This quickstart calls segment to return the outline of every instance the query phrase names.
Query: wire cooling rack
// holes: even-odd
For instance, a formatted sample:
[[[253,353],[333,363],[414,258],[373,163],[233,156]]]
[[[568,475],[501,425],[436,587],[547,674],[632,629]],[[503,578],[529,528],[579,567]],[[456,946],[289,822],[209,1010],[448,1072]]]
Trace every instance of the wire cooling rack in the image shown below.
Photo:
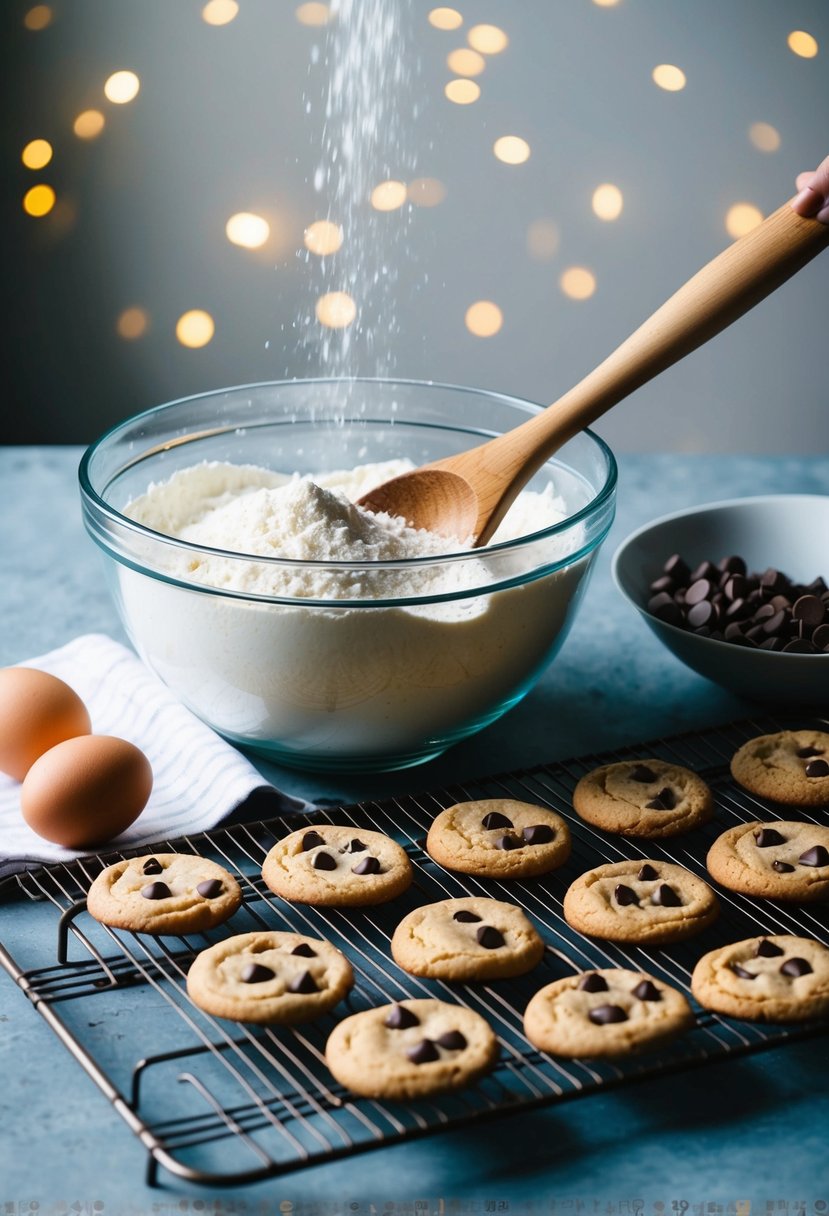
[[[213,858],[237,876],[246,901],[231,923],[204,935],[160,939],[102,927],[85,910],[85,893],[99,870],[125,854],[109,854],[16,876],[16,889],[38,903],[31,916],[53,919],[57,962],[27,966],[0,944],[0,962],[147,1149],[147,1182],[158,1184],[160,1167],[188,1181],[216,1186],[244,1183],[480,1120],[596,1092],[605,1087],[754,1051],[820,1031],[826,1022],[771,1027],[713,1015],[692,1004],[696,1014],[693,1030],[656,1053],[613,1062],[559,1060],[535,1049],[522,1033],[522,1013],[532,993],[555,978],[585,969],[621,965],[648,972],[688,994],[691,971],[699,955],[722,944],[758,934],[793,933],[829,943],[827,908],[785,906],[720,890],[721,916],[701,937],[664,948],[640,948],[592,940],[569,929],[561,914],[563,892],[577,875],[600,863],[639,856],[674,861],[705,877],[704,857],[715,836],[738,821],[780,819],[780,810],[741,791],[729,776],[729,757],[748,737],[785,728],[829,728],[829,721],[806,718],[753,720],[470,782],[443,790],[232,827],[136,850],[191,852]],[[404,1103],[357,1098],[334,1081],[324,1064],[325,1042],[338,1017],[379,1004],[424,995],[465,1004],[487,1018],[501,1041],[500,1063],[474,1087],[448,1095]],[[186,995],[185,976],[195,953],[226,935],[262,928],[288,929],[327,938],[350,958],[357,982],[346,1003],[317,1022],[292,1028],[262,1028],[224,1021],[201,1012]],[[545,960],[526,977],[475,984],[453,984],[408,976],[390,959],[389,938],[398,920],[417,904],[466,894],[488,895],[522,905],[546,939]],[[316,909],[279,900],[261,882],[261,864],[270,847],[300,823],[332,822],[387,832],[406,848],[416,873],[411,890],[388,905],[365,909]],[[550,807],[569,820],[574,846],[568,865],[540,879],[499,881],[449,873],[431,860],[423,848],[428,825],[440,810],[458,800],[504,796]],[[577,779],[599,763],[653,756],[691,767],[711,785],[717,807],[709,825],[664,843],[631,841],[594,830],[572,814],[571,793]],[[118,1025],[124,1036],[114,1049],[106,1024],[117,1001],[131,1014]],[[825,823],[826,808],[783,815]]]

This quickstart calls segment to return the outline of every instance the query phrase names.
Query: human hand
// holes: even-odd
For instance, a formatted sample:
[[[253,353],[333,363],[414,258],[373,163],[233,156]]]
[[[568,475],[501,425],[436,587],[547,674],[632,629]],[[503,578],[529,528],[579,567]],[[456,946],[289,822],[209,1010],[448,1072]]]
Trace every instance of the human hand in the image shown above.
[[[827,156],[814,172],[803,172],[797,175],[796,184],[799,192],[793,200],[791,204],[796,213],[802,216],[816,219],[825,224],[829,224],[829,156]]]

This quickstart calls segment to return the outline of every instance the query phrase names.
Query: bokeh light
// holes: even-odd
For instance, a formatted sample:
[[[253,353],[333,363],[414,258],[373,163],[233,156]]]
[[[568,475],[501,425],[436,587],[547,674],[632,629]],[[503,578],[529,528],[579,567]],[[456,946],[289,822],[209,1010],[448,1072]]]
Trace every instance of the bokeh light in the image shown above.
[[[48,214],[54,206],[56,201],[56,194],[52,187],[44,183],[40,183],[30,188],[23,197],[23,210],[32,217],[42,217]]]
[[[208,24],[214,26],[223,26],[234,20],[239,11],[239,6],[236,0],[210,0],[202,9],[202,18]]]
[[[446,187],[438,178],[421,177],[412,180],[408,185],[407,195],[409,200],[413,205],[423,207],[434,207],[443,202],[446,196]]]
[[[605,221],[611,221],[617,219],[622,212],[624,203],[622,192],[616,185],[609,183],[603,183],[596,188],[592,196],[591,204],[594,214],[599,218]]]
[[[530,146],[525,140],[517,136],[504,136],[497,139],[493,146],[493,151],[496,158],[506,164],[516,165],[526,162],[530,156]]]
[[[121,338],[131,341],[139,339],[146,333],[149,325],[149,315],[142,307],[134,306],[122,311],[116,321],[116,331]]]
[[[211,315],[204,310],[194,309],[186,312],[178,319],[175,329],[177,339],[182,346],[194,349],[206,346],[213,338],[215,331],[215,324]]]
[[[232,243],[239,246],[252,249],[259,248],[266,243],[270,234],[270,226],[265,218],[256,214],[247,212],[241,212],[235,214],[228,219],[225,230],[228,240]]]
[[[78,114],[73,123],[74,134],[79,138],[88,140],[96,138],[103,131],[106,119],[103,113],[95,109],[89,109]]]
[[[606,7],[608,8],[617,6],[621,0],[593,0],[594,4],[599,7]]]
[[[562,274],[559,281],[560,287],[564,295],[575,300],[585,300],[591,297],[596,289],[596,280],[594,275],[589,269],[579,266],[573,266],[566,269]]]
[[[308,2],[299,5],[295,11],[296,19],[300,24],[317,27],[326,25],[331,20],[331,12],[328,4],[317,2]]]
[[[482,55],[472,49],[463,47],[452,51],[447,57],[447,64],[449,68],[455,75],[473,77],[481,74],[485,68],[485,61]]]
[[[46,28],[53,21],[53,12],[49,5],[42,4],[38,4],[29,9],[24,16],[23,21],[24,27],[35,32]]]
[[[24,166],[33,170],[38,170],[46,166],[52,160],[53,150],[51,145],[46,139],[35,139],[26,144],[21,155]]]
[[[395,180],[388,180],[379,184],[372,190],[370,198],[371,204],[374,209],[380,211],[390,211],[398,209],[405,203],[407,195],[406,183]]]
[[[781,144],[781,137],[777,129],[769,123],[763,122],[754,122],[749,129],[749,138],[754,147],[761,151],[770,153],[778,150]]]
[[[453,8],[445,7],[439,7],[430,11],[428,15],[428,21],[433,27],[443,30],[453,30],[459,28],[463,22],[462,14]]]
[[[138,94],[140,87],[139,77],[133,72],[128,70],[121,70],[111,74],[104,84],[104,93],[108,100],[114,104],[125,104],[133,100]]]
[[[311,252],[320,256],[326,256],[337,252],[343,244],[343,230],[341,226],[327,220],[320,220],[312,223],[304,231],[304,245]]]
[[[685,74],[679,67],[669,64],[660,64],[653,69],[652,78],[656,85],[666,91],[681,91],[687,83]]]
[[[480,87],[475,81],[464,78],[458,78],[450,81],[446,84],[444,92],[447,98],[455,104],[466,105],[476,102],[482,93]]]
[[[762,222],[763,215],[759,208],[753,204],[745,202],[740,202],[729,207],[725,219],[725,227],[728,234],[734,238],[738,238],[750,231]]]
[[[553,220],[543,218],[532,222],[527,229],[526,242],[528,252],[535,260],[544,261],[552,259],[558,251],[560,244],[560,232],[557,224]]]
[[[348,293],[342,292],[331,292],[324,295],[317,300],[315,310],[317,318],[322,325],[329,328],[345,328],[354,321],[356,314],[356,303]]]
[[[468,330],[474,335],[480,337],[493,337],[503,326],[503,315],[501,309],[493,302],[489,300],[479,300],[470,305],[465,314],[465,323]]]
[[[506,33],[499,27],[489,24],[479,24],[470,29],[467,36],[469,44],[474,50],[484,54],[494,55],[503,51],[509,43],[509,39]]]
[[[817,41],[812,35],[805,31],[801,30],[795,30],[788,35],[787,44],[794,54],[800,57],[807,58],[813,58],[817,56],[819,48]]]

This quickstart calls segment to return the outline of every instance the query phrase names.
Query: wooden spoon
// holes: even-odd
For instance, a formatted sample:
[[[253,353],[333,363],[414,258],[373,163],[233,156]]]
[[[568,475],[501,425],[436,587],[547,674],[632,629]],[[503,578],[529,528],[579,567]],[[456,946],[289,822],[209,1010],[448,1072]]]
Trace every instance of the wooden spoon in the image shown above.
[[[702,268],[592,372],[555,403],[512,430],[463,453],[439,460],[386,482],[360,498],[359,505],[373,511],[404,517],[411,525],[462,540],[472,536],[475,547],[487,542],[525,482],[559,447],[618,402],[731,324],[818,254],[829,243],[829,225],[797,215],[788,202]]]

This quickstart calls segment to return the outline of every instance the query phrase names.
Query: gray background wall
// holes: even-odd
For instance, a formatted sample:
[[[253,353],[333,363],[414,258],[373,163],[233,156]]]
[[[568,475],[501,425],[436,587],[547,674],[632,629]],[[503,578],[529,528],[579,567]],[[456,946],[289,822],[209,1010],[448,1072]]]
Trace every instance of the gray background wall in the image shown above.
[[[337,142],[324,111],[337,23],[309,28],[286,0],[240,0],[236,18],[220,28],[205,24],[200,0],[55,0],[47,27],[33,32],[23,24],[31,3],[3,4],[5,199],[4,442],[88,442],[117,420],[164,401],[225,385],[342,370],[469,383],[548,403],[585,374],[688,277],[729,242],[724,216],[735,202],[750,202],[766,215],[794,192],[794,176],[829,153],[829,6],[825,0],[621,0],[610,8],[585,0],[456,0],[465,22],[451,33],[428,23],[429,2],[395,3],[395,43],[402,69],[395,99],[398,125],[384,119],[367,153],[369,177],[438,178],[446,192],[442,203],[377,215],[364,199],[353,200],[344,252],[321,263],[303,251],[303,229],[342,205],[313,176]],[[617,451],[653,450],[829,453],[826,335],[828,255],[823,255],[746,318],[608,415],[597,428]],[[360,298],[360,240],[365,268],[386,268],[387,291],[366,293],[348,358],[330,362],[313,312],[316,296],[351,271]],[[503,53],[487,56],[476,104],[458,107],[444,98],[448,55],[478,22],[495,23],[510,37]],[[240,249],[225,237],[225,221],[239,210],[266,216],[272,235],[260,250]],[[186,349],[175,338],[176,319],[191,307],[207,310],[216,322],[214,338],[201,349]],[[504,324],[493,338],[474,337],[464,325],[466,308],[480,298],[498,303]],[[119,67],[136,71],[142,86],[134,102],[115,107],[102,96],[104,80]],[[603,181],[619,186],[625,202],[619,219],[604,223],[590,210],[593,191]],[[20,199],[37,180],[54,186],[58,205],[43,219],[24,214]],[[522,136],[532,148],[528,162],[509,167],[492,156],[493,141],[504,133]],[[562,293],[559,276],[572,264],[591,269],[597,290],[581,302]],[[92,106],[105,113],[106,127],[96,140],[81,141],[71,131],[75,115]],[[36,136],[51,141],[54,159],[37,173],[21,164],[21,149]],[[660,62],[681,66],[688,83],[679,93],[656,88],[650,72]],[[145,310],[148,328],[138,339],[119,337],[116,318],[130,307]],[[539,220],[554,228],[558,246],[540,258],[528,248],[528,233]],[[758,121],[775,127],[780,147],[768,153],[753,145],[748,130]],[[792,54],[786,36],[807,30],[820,46],[813,59]]]

